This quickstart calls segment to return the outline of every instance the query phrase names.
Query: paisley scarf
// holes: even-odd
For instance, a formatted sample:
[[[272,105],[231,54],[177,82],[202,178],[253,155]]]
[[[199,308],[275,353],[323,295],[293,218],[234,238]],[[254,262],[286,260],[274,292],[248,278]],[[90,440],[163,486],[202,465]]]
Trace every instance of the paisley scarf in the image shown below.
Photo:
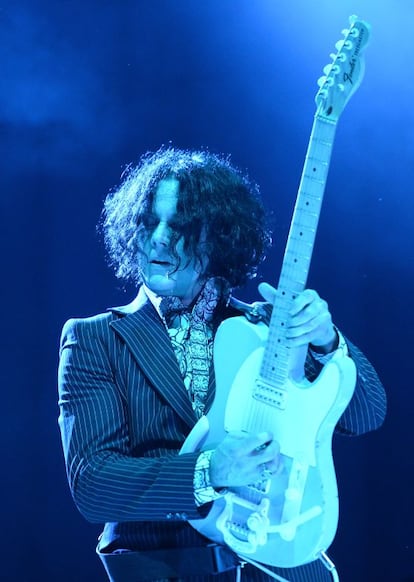
[[[178,297],[162,297],[159,307],[162,316],[166,324],[178,363],[183,380],[196,416],[200,418],[204,412],[209,382],[209,371],[213,356],[214,322],[214,313],[219,304],[226,305],[230,297],[230,286],[223,278],[216,278],[208,279],[199,294],[190,306],[184,306]]]

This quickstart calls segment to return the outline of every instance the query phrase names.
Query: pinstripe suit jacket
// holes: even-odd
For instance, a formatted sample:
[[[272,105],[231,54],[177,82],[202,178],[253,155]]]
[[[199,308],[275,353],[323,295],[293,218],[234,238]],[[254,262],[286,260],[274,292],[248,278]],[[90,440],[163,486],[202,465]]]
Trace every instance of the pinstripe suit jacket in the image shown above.
[[[206,540],[187,523],[187,519],[196,519],[208,513],[209,506],[196,507],[194,499],[193,476],[198,452],[178,456],[178,451],[196,420],[182,380],[168,333],[154,308],[141,291],[131,304],[87,319],[69,320],[62,330],[59,383],[60,426],[69,484],[75,503],[87,520],[106,524],[99,545],[106,553],[121,547],[137,550],[205,545]],[[379,427],[385,414],[385,395],[374,369],[356,347],[349,343],[351,355],[358,367],[358,380],[354,396],[337,427],[337,431],[351,436]],[[310,566],[289,571],[290,580],[323,580]],[[319,373],[318,363],[307,357],[307,375],[311,379]],[[211,406],[214,396],[215,380],[212,369],[206,409]],[[230,310],[220,314],[220,319],[236,314]],[[233,580],[232,574],[225,574],[219,580]],[[209,577],[197,578],[206,582]],[[257,575],[254,579],[267,579]]]

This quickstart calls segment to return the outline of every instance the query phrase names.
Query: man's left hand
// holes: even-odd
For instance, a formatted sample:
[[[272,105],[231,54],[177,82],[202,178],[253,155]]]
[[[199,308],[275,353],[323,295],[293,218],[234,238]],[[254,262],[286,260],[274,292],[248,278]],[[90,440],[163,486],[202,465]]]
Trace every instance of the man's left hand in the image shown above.
[[[315,290],[306,289],[293,300],[289,315],[286,338],[289,342],[290,347],[298,347],[309,344],[316,348],[317,352],[328,353],[335,349],[337,341],[337,334],[333,325],[330,311],[327,302],[321,298]],[[277,292],[277,290],[267,283],[261,283],[259,286],[259,291],[265,300],[274,304]]]

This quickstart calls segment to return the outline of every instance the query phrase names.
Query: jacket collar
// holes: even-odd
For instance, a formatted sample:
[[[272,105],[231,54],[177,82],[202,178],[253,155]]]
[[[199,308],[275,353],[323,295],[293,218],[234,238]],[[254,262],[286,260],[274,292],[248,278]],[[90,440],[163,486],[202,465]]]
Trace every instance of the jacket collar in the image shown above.
[[[145,292],[143,287],[141,286],[137,295],[132,302],[126,305],[108,308],[108,310],[121,316],[133,314],[150,302]]]

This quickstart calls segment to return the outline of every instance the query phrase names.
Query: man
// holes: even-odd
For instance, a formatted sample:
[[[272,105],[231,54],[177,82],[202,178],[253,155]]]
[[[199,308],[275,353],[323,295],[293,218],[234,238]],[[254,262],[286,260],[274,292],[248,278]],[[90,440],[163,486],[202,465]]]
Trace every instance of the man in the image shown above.
[[[270,429],[247,433],[231,432],[209,450],[178,454],[195,422],[210,409],[214,398],[215,380],[212,362],[213,339],[222,320],[243,313],[254,321],[258,310],[266,320],[264,303],[252,308],[234,299],[231,292],[255,274],[271,241],[257,187],[226,160],[205,152],[189,152],[168,148],[144,157],[136,168],[130,168],[120,187],[107,196],[102,226],[107,249],[117,275],[140,286],[137,298],[130,304],[87,319],[70,320],[63,329],[59,373],[60,425],[69,483],[77,507],[90,522],[106,523],[97,549],[111,580],[118,582],[173,579],[195,582],[230,582],[240,575],[239,559],[223,546],[215,546],[187,522],[207,517],[214,501],[225,495],[228,488],[261,482],[280,472],[284,461]],[[335,430],[352,436],[379,427],[385,414],[385,394],[374,370],[364,356],[334,328],[328,306],[315,291],[306,290],[295,299],[289,317],[287,339],[290,347],[309,346],[306,367],[307,377],[313,381],[329,358],[349,352],[359,371],[354,395]],[[292,569],[270,568],[281,580],[317,582],[330,579],[330,575],[320,560]],[[271,576],[249,564],[242,569],[242,580],[269,581]],[[263,283],[260,290],[268,303],[273,303],[274,289]]]

